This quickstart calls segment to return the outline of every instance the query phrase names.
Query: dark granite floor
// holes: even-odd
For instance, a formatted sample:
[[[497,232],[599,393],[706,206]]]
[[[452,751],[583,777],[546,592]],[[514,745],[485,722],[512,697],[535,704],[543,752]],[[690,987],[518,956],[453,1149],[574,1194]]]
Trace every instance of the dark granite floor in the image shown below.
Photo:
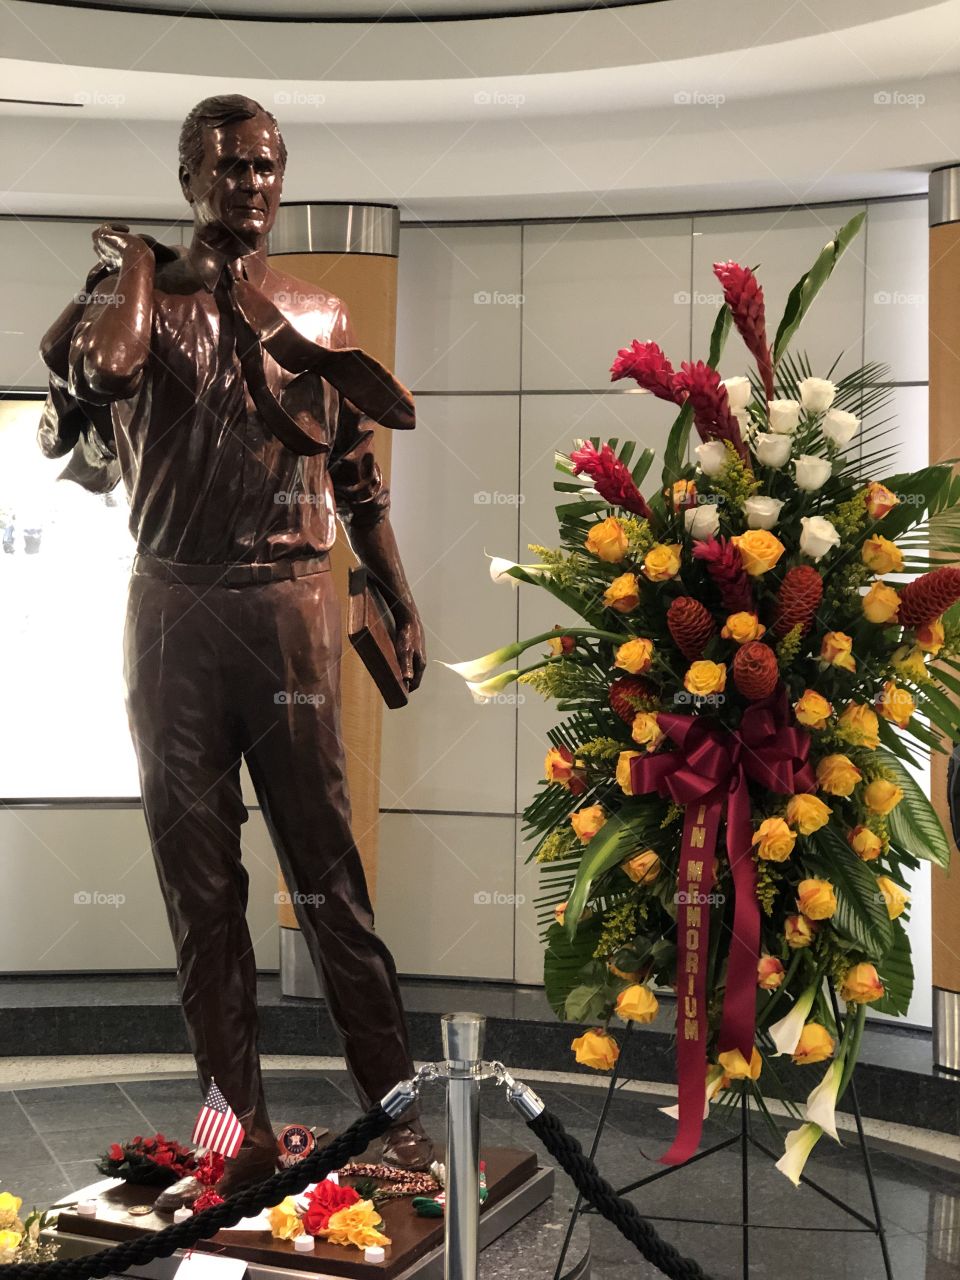
[[[21,1089],[0,1093],[0,1189],[15,1191],[29,1204],[44,1205],[100,1177],[93,1160],[112,1141],[155,1130],[187,1140],[200,1102],[193,1078]],[[849,1230],[857,1224],[809,1189],[796,1190],[759,1155],[751,1172],[751,1216],[770,1227],[753,1232],[750,1277],[798,1280],[883,1280],[880,1252],[875,1238]],[[896,1280],[956,1280],[960,1272],[960,1173],[920,1164],[902,1156],[877,1151],[874,1163]],[[633,1197],[646,1215],[696,1217],[697,1225],[663,1222],[659,1229],[685,1253],[698,1259],[714,1280],[740,1280],[739,1228],[707,1224],[738,1221],[740,1176],[738,1155],[727,1151],[667,1177]],[[598,1163],[608,1179],[619,1185],[655,1169],[645,1156],[663,1150],[674,1127],[647,1098],[624,1094],[615,1100]],[[335,1131],[357,1115],[345,1073],[270,1072],[267,1089],[274,1122],[321,1123]],[[869,1200],[857,1149],[849,1141],[843,1149],[824,1139],[807,1170],[829,1190],[868,1214]],[[645,1280],[658,1274],[607,1224],[592,1218],[594,1277],[605,1280],[630,1276]],[[537,1089],[582,1145],[589,1145],[603,1096],[599,1090],[573,1085],[541,1086]],[[489,1145],[536,1146],[529,1132],[493,1085],[483,1086],[483,1136]],[[557,1195],[540,1212],[543,1229],[539,1237],[559,1251],[566,1212],[572,1197],[569,1181],[559,1173]],[[443,1093],[436,1085],[425,1094],[424,1109],[429,1128],[442,1134]],[[515,1258],[508,1265],[480,1269],[484,1280],[524,1274]],[[708,1139],[726,1133],[719,1119],[708,1122]]]

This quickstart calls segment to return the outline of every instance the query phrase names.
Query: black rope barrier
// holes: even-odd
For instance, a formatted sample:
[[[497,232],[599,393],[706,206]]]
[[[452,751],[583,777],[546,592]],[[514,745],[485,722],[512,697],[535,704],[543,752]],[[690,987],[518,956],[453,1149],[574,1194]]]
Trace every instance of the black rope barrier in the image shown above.
[[[628,1240],[633,1243],[642,1255],[670,1280],[712,1280],[696,1261],[684,1257],[671,1245],[661,1237],[651,1223],[643,1217],[632,1203],[617,1194],[613,1187],[600,1175],[593,1162],[584,1153],[578,1141],[567,1133],[561,1121],[549,1111],[543,1110],[540,1114],[527,1120],[528,1126],[571,1179],[584,1198]]]
[[[89,1255],[40,1263],[0,1264],[0,1280],[97,1280],[172,1254],[213,1236],[218,1232],[302,1192],[309,1183],[320,1181],[366,1149],[369,1143],[385,1133],[394,1120],[379,1102],[331,1143],[313,1152],[295,1165],[236,1193],[221,1204],[202,1211],[180,1223]]]

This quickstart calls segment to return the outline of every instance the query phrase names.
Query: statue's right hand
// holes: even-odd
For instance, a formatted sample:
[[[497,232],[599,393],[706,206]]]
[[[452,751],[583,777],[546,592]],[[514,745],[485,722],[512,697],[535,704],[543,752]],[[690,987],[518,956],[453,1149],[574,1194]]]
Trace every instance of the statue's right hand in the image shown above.
[[[120,223],[104,223],[92,233],[93,245],[99,259],[110,271],[119,271],[123,265],[138,257],[145,255],[152,259],[152,252],[143,237],[131,233],[127,225]]]

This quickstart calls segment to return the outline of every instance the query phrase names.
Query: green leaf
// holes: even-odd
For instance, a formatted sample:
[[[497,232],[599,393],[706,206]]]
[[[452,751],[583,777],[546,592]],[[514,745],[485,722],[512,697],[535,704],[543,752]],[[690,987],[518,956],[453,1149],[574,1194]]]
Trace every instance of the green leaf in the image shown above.
[[[838,907],[830,921],[831,927],[875,958],[884,955],[893,945],[893,928],[883,899],[877,888],[875,875],[851,850],[831,824],[817,832],[814,838],[820,857],[816,860],[823,874],[834,886]]]
[[[951,853],[950,844],[936,811],[919,785],[898,759],[890,753],[878,750],[877,754],[903,792],[903,799],[888,815],[887,821],[891,837],[916,857],[933,862],[946,869],[949,865]]]
[[[581,916],[590,898],[592,888],[596,879],[618,864],[644,840],[643,832],[658,830],[661,807],[658,801],[626,805],[617,813],[609,817],[602,827],[586,846],[566,908],[565,927],[571,938],[575,936]]]
[[[589,976],[586,981],[576,986],[568,993],[564,1007],[564,1020],[579,1023],[593,1023],[604,1020],[610,1013],[614,995],[606,966],[595,960],[587,969]]]
[[[914,976],[909,939],[900,921],[894,921],[894,945],[878,966],[878,971],[885,988],[885,996],[870,1006],[872,1010],[895,1016],[904,1016],[907,1012],[913,994]]]
[[[804,274],[791,291],[775,339],[773,351],[774,365],[778,363],[817,294],[829,278],[840,257],[850,242],[857,235],[867,213],[863,211],[849,221],[823,249],[811,268]]]
[[[562,1021],[565,1017],[566,1000],[572,990],[581,983],[585,966],[590,963],[600,935],[601,922],[598,917],[583,923],[575,938],[571,939],[564,928],[557,924],[552,925],[547,932],[544,959],[544,981],[547,998],[553,1010]]]

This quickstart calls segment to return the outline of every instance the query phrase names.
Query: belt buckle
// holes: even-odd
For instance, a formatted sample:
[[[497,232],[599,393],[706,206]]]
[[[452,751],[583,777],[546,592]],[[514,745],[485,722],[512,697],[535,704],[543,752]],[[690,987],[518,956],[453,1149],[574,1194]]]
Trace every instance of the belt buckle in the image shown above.
[[[274,580],[274,566],[269,563],[258,563],[249,566],[251,571],[249,581],[255,584],[259,584],[268,583]]]

